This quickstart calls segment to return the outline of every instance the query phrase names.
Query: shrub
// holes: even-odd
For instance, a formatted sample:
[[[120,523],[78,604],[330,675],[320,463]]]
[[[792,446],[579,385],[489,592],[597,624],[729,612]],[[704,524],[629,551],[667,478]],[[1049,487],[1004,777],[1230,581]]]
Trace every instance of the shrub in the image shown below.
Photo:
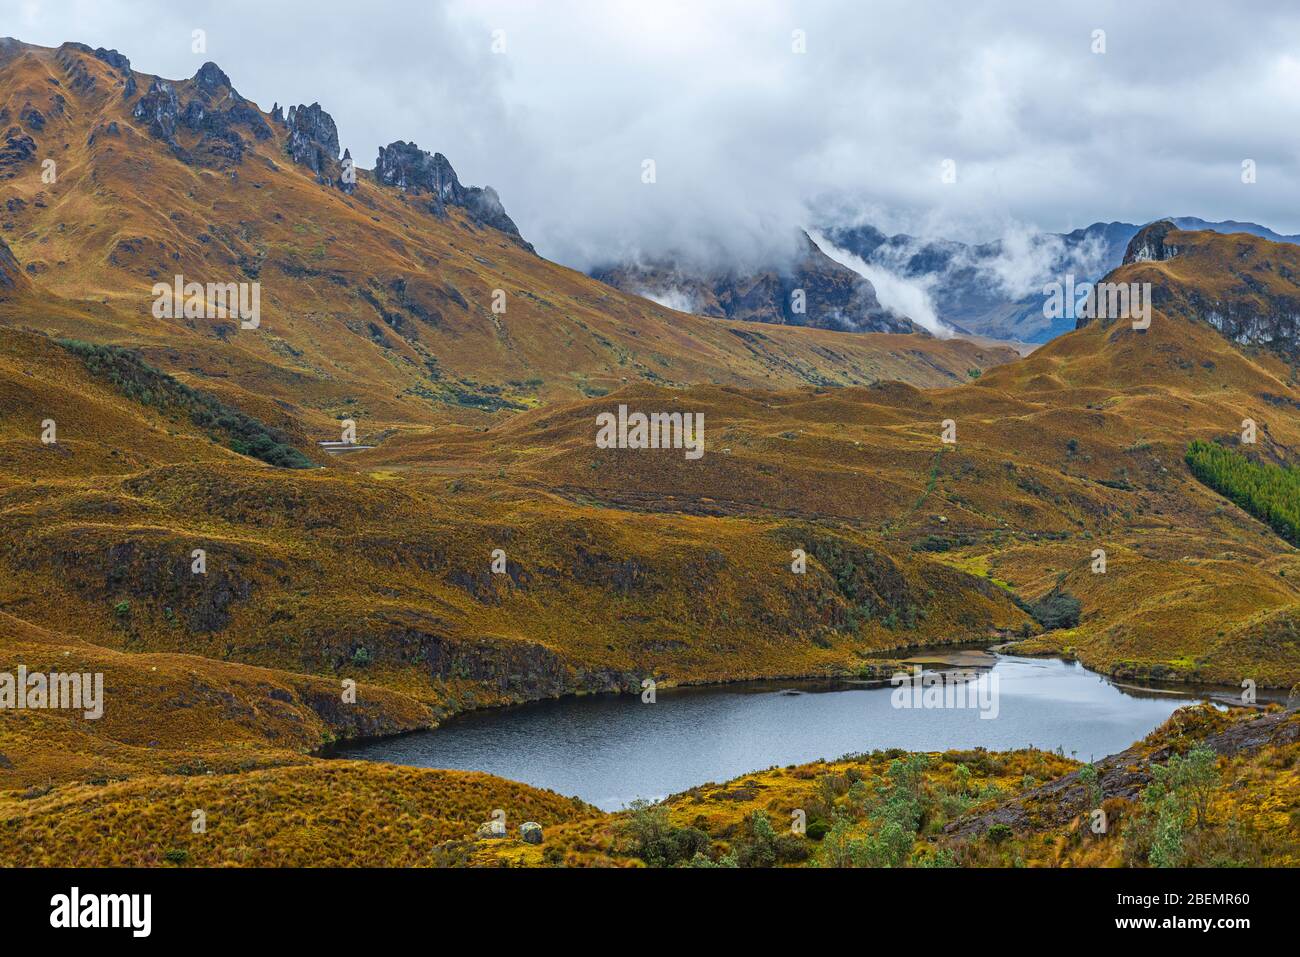
[[[186,415],[198,427],[224,433],[227,447],[239,454],[248,455],[277,467],[290,468],[310,468],[314,465],[301,451],[287,444],[286,437],[257,420],[223,403],[214,396],[188,387],[171,376],[149,365],[134,350],[67,339],[57,340],[59,345],[80,359],[92,375],[108,382],[120,393],[133,400],[154,408],[164,414]]]
[[[1069,592],[1056,588],[1034,603],[1017,602],[1032,617],[1046,630],[1076,627],[1079,623],[1081,612],[1081,602]]]
[[[666,807],[638,799],[629,806],[630,813],[621,826],[622,836],[629,841],[631,852],[651,866],[665,867],[691,861],[698,856],[706,856],[711,847],[711,839],[707,833],[697,827],[677,828],[671,825]]]

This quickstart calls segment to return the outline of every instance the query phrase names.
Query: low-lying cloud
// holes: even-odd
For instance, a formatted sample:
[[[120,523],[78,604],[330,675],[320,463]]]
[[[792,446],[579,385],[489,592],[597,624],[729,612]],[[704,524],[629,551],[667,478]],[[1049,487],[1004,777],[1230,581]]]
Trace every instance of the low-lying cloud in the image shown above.
[[[869,263],[857,255],[837,246],[815,229],[808,233],[828,257],[870,281],[874,287],[878,299],[884,307],[907,316],[933,334],[941,338],[950,338],[955,331],[940,319],[933,304],[930,290],[934,283],[934,277],[909,278],[878,264]]]

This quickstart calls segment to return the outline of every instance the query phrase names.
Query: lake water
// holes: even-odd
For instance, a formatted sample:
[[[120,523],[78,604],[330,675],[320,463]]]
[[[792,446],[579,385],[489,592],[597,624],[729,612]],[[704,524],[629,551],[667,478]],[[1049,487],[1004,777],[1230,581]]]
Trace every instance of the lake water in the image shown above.
[[[994,751],[1033,746],[1090,761],[1125,749],[1200,695],[1121,687],[1077,664],[1057,660],[985,655],[977,680],[956,686],[970,707],[902,708],[894,706],[895,689],[791,682],[660,690],[653,705],[632,694],[573,697],[462,715],[434,730],[370,743],[342,751],[338,756],[425,767],[484,771],[583,799],[605,810],[617,810],[636,798],[658,799],[703,783],[724,781],[756,770],[887,748],[923,751],[984,747]]]

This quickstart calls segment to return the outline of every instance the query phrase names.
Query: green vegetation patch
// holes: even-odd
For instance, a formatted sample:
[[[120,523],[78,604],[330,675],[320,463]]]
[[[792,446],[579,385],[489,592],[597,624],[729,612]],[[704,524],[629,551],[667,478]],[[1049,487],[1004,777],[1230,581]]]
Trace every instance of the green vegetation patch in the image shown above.
[[[56,342],[81,360],[92,375],[111,384],[118,392],[133,400],[169,415],[184,415],[214,438],[236,452],[281,468],[312,468],[315,464],[299,450],[288,444],[285,435],[208,394],[191,388],[146,363],[135,350],[64,339]]]
[[[1193,475],[1204,484],[1228,498],[1251,515],[1266,523],[1279,535],[1293,545],[1300,546],[1300,472],[1293,468],[1258,463],[1235,451],[1216,444],[1197,440],[1189,446],[1185,458]]]

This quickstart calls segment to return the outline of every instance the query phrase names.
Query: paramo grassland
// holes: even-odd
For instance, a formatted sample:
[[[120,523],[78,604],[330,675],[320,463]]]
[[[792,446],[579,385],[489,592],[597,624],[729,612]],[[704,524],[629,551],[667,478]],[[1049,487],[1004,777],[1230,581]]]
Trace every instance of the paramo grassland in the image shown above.
[[[571,800],[485,776],[324,763],[313,752],[334,741],[431,726],[458,710],[564,694],[769,676],[883,674],[889,650],[929,644],[1018,640],[1021,651],[1070,654],[1105,674],[1289,688],[1300,678],[1295,547],[1190,472],[1185,456],[1192,441],[1218,443],[1267,466],[1294,467],[1300,398],[1283,329],[1268,343],[1252,332],[1291,313],[1297,249],[1251,238],[1160,230],[1141,239],[1158,253],[1117,269],[1115,281],[1152,282],[1155,307],[1151,328],[1095,321],[1018,360],[1012,350],[914,335],[866,335],[700,319],[664,309],[541,259],[517,236],[362,171],[352,192],[296,159],[302,145],[279,119],[244,102],[237,117],[167,127],[167,95],[151,78],[77,46],[51,49],[0,43],[0,109],[17,129],[0,159],[6,203],[0,249],[0,666],[102,671],[108,704],[96,723],[53,711],[0,714],[0,842],[40,851],[31,863],[271,864],[482,862],[636,863],[615,821]],[[923,860],[964,863],[1151,863],[1149,846],[1070,844],[1069,823],[1036,821],[1005,807],[1077,772],[1048,754],[905,762],[902,754],[835,764],[830,785],[821,770],[766,772],[754,780],[820,791],[827,814],[840,806],[855,822],[835,837],[852,863],[896,853],[869,836],[916,803]],[[1215,751],[1221,792],[1275,862],[1294,859],[1294,721],[1274,716],[1262,744]],[[257,330],[223,319],[154,319],[149,290],[174,276],[261,283],[263,315]],[[704,415],[705,454],[596,447],[596,418],[618,407]],[[744,843],[748,861],[766,860],[767,836],[751,814],[693,824],[673,799],[669,841],[718,864]],[[567,836],[540,850],[468,843],[488,811],[503,804]],[[239,103],[223,74],[208,69],[171,87],[181,99]],[[332,457],[319,448],[349,418],[373,450]],[[215,807],[220,841],[191,842],[187,806]],[[1218,739],[1213,721],[1250,723],[1236,713],[1184,728],[1179,753]],[[1172,754],[1154,745],[1126,758],[1150,777]],[[40,177],[45,155],[58,156],[57,182]],[[1258,781],[1259,807],[1232,787]],[[1257,423],[1257,442],[1242,444],[1242,420]],[[506,312],[491,311],[494,290],[506,290]]]

